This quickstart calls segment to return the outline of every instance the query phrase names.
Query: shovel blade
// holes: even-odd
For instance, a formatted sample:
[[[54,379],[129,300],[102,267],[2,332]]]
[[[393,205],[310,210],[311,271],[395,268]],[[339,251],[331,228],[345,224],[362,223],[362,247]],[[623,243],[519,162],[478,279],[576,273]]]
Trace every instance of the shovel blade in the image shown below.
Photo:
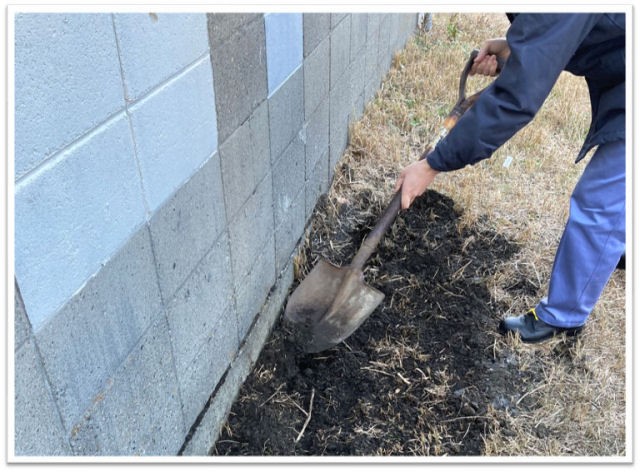
[[[348,267],[340,268],[324,260],[320,260],[289,298],[285,312],[285,318],[293,324],[296,330],[295,336],[305,352],[313,353],[322,351],[340,343],[354,332],[376,308],[384,298],[384,294],[364,283],[362,271]]]

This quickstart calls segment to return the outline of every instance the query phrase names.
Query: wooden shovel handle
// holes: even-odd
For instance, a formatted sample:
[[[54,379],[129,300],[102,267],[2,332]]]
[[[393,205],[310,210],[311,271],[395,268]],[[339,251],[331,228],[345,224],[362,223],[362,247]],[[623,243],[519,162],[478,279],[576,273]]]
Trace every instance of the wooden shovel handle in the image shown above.
[[[394,221],[401,208],[401,189],[394,196],[388,205],[384,213],[373,229],[365,239],[357,253],[349,266],[354,269],[362,269],[369,258],[376,249],[384,234]]]

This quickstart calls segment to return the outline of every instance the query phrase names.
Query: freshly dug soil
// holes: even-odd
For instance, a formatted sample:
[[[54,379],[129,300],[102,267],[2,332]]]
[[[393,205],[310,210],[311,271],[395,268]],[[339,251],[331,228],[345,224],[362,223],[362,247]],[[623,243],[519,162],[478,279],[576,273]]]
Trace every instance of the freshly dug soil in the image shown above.
[[[330,455],[334,456],[393,455],[482,455],[483,437],[496,428],[505,428],[492,412],[503,409],[514,415],[527,406],[526,389],[540,372],[534,368],[523,371],[508,357],[501,357],[494,344],[501,338],[496,329],[505,308],[492,301],[486,279],[518,251],[518,246],[479,221],[473,227],[459,230],[459,216],[451,199],[430,189],[405,212],[400,214],[366,267],[365,280],[386,295],[383,302],[355,333],[338,346],[317,354],[305,354],[294,341],[293,328],[280,317],[254,368],[242,388],[213,451],[212,455]],[[379,216],[366,191],[356,201],[330,205],[320,202],[310,228],[301,279],[321,256],[340,266],[348,264],[361,242],[375,224]],[[536,293],[529,281],[515,281],[504,291]]]

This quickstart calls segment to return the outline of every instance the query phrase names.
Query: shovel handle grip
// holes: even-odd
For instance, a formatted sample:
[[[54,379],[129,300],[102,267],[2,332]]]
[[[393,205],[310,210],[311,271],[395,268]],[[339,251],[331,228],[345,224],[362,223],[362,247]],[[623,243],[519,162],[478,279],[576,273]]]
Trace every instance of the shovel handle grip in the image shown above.
[[[458,99],[458,104],[462,103],[467,100],[466,93],[466,82],[472,67],[475,59],[479,53],[478,49],[472,50],[468,59],[461,73],[459,84]],[[497,65],[496,74],[498,74],[504,69],[506,61],[501,57],[496,55]],[[479,95],[479,92],[473,95]]]
[[[363,242],[359,250],[351,262],[350,267],[354,269],[362,269],[369,258],[376,249],[382,238],[397,216],[401,208],[401,189],[394,196],[388,205],[384,213],[378,221],[376,225]]]

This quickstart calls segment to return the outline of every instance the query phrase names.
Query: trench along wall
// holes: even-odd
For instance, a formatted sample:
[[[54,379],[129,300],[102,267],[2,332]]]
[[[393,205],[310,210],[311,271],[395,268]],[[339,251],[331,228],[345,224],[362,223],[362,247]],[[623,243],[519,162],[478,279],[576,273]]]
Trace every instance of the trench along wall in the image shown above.
[[[254,362],[283,303],[293,277],[291,258],[318,197],[328,189],[335,167],[348,142],[348,124],[359,117],[389,69],[393,54],[403,46],[416,27],[417,14],[400,13],[84,14],[15,13],[15,134],[15,310],[14,323],[15,407],[15,456],[66,455],[153,455],[206,454],[215,439],[238,390]]]

